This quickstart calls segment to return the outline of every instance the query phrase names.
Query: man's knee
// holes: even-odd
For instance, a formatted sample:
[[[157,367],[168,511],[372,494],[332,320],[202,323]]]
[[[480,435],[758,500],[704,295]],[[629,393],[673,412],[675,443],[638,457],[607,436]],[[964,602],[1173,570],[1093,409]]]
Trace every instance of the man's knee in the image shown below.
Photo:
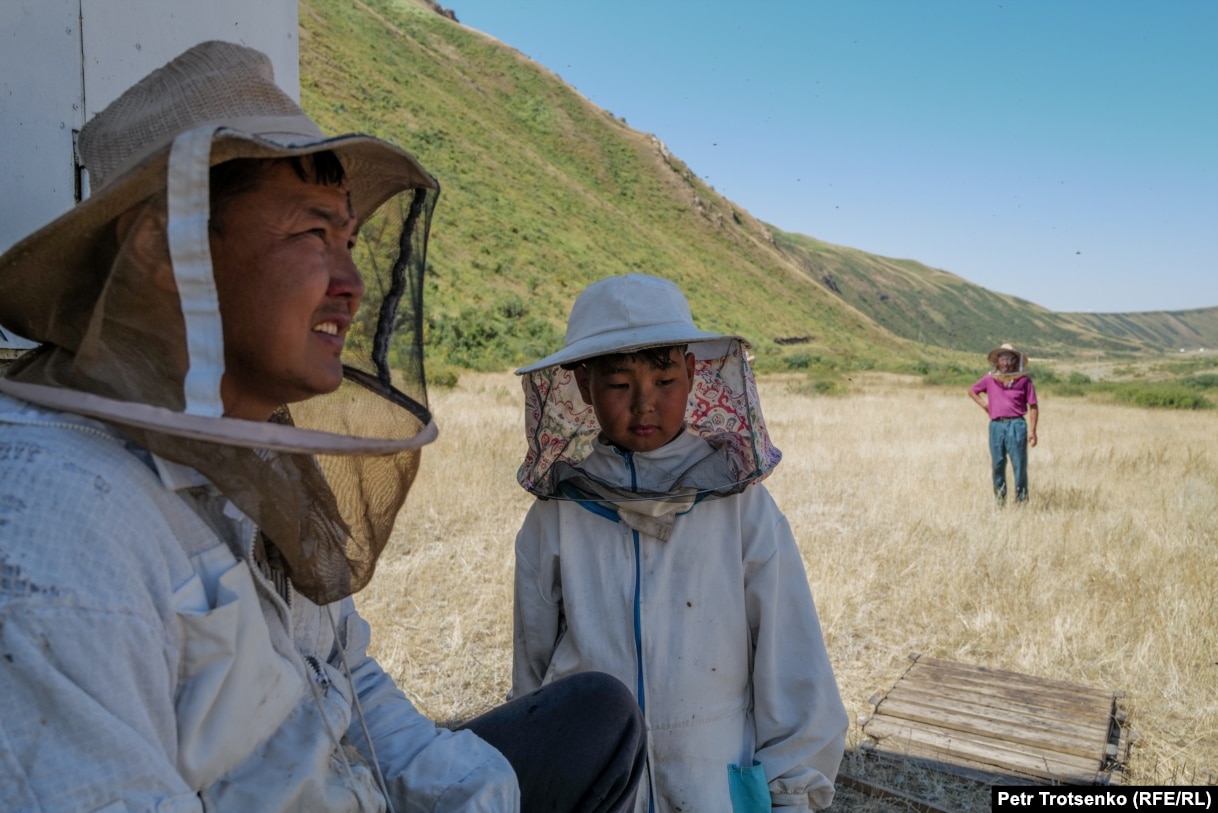
[[[623,729],[632,736],[641,736],[645,728],[641,711],[632,693],[621,681],[609,674],[600,672],[585,672],[569,676],[554,682],[545,687],[577,709],[580,716],[586,719],[590,725],[607,724],[616,729]]]

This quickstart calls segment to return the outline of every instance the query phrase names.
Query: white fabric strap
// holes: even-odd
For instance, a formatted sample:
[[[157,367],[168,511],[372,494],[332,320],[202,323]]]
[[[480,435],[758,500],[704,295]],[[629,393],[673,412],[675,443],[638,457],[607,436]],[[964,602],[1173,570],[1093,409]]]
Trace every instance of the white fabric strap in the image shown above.
[[[438,434],[438,426],[431,420],[413,436],[392,438],[365,437],[333,433],[264,421],[255,421],[232,418],[187,415],[170,409],[136,402],[120,401],[57,386],[33,384],[0,377],[0,393],[50,409],[118,424],[167,433],[186,438],[246,448],[305,454],[364,455],[392,454],[420,448],[434,441]]]
[[[171,259],[185,325],[189,367],[184,380],[185,414],[219,418],[223,413],[220,385],[224,370],[224,351],[222,327],[209,247],[209,180],[211,144],[214,127],[205,126],[181,134],[174,140],[168,160],[167,190],[168,198],[168,240]]]

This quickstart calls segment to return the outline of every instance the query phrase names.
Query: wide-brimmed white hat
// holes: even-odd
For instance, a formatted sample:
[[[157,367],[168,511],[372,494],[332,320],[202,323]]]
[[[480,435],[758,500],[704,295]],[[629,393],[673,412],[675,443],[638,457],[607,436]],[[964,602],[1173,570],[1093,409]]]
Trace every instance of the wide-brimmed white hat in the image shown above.
[[[576,298],[570,315],[563,349],[516,371],[520,375],[555,366],[566,366],[598,356],[687,343],[697,359],[720,357],[731,340],[745,341],[742,337],[703,331],[695,326],[688,302],[678,286],[668,280],[643,274],[629,274],[605,279],[591,285]]]

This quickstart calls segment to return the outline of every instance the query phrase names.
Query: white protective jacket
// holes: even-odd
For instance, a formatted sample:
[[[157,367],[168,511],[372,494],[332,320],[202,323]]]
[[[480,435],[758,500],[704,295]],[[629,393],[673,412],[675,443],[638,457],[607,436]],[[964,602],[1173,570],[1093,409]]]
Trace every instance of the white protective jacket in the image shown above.
[[[447,732],[419,714],[366,651],[370,631],[350,600],[320,608],[250,562],[255,527],[195,471],[151,457],[102,424],[0,397],[0,698],[0,809],[7,811],[381,811],[387,806],[369,767],[371,751],[355,713],[357,696],[396,811],[514,811],[519,805],[516,777],[503,755],[470,732]]]
[[[638,811],[649,810],[648,789],[656,811],[730,812],[727,765],[763,763],[774,806],[797,810],[829,806],[849,723],[831,669],[802,561],[788,524],[764,486],[756,484],[733,496],[702,501],[676,519],[667,542],[626,527],[607,506],[566,500],[538,500],[531,508],[516,541],[514,696],[573,673],[597,669],[614,675],[635,690],[649,727],[650,788],[640,788]],[[604,480],[624,486],[658,491],[711,449],[703,439],[685,433],[656,452],[625,453],[600,443],[580,468]]]

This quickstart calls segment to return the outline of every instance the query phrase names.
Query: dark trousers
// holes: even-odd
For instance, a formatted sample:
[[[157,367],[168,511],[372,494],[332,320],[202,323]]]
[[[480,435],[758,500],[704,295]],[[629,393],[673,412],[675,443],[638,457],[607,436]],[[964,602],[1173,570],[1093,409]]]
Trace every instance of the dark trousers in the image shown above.
[[[558,680],[492,710],[459,727],[470,730],[499,750],[515,769],[521,792],[521,809],[527,813],[538,811],[608,813],[632,810],[637,787],[644,770],[646,731],[641,712],[629,690],[615,677],[590,671]]]

